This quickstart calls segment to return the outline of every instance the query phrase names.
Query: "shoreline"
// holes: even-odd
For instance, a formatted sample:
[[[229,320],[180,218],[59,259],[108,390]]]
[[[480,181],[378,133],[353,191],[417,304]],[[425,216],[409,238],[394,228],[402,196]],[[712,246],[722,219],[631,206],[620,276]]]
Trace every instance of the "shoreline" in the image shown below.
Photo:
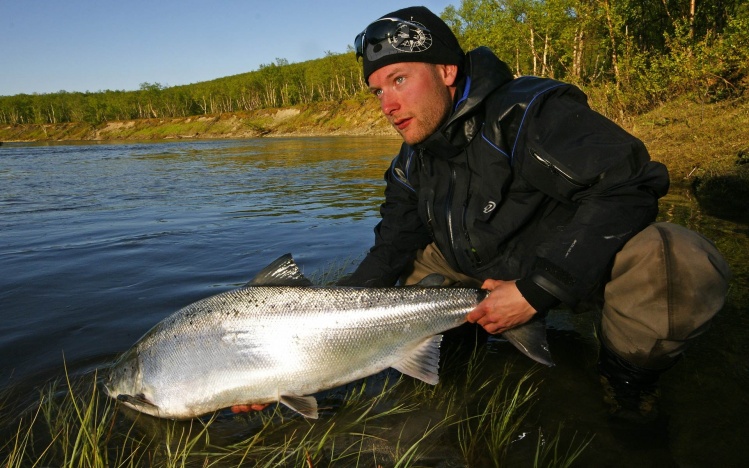
[[[126,141],[133,140],[148,141],[194,139],[228,139],[294,136],[377,136],[398,135],[381,115],[377,103],[371,99],[301,105],[285,108],[267,108],[253,111],[194,116],[126,120],[105,122],[97,125],[84,122],[49,124],[21,124],[0,126],[0,142],[28,142],[97,141]]]
[[[253,111],[195,116],[112,121],[96,125],[84,122],[77,123],[0,125],[0,145],[4,143],[154,141],[260,138],[275,137],[376,136],[400,138],[382,115],[377,100],[369,95],[338,102],[321,102],[282,108],[266,108]],[[618,124],[644,142],[653,160],[663,163],[668,168],[673,186],[689,187],[702,202],[717,207],[745,207],[749,200],[749,134],[744,129],[749,127],[749,99],[737,99],[732,101],[702,102],[683,97],[661,105],[645,114],[625,118]]]

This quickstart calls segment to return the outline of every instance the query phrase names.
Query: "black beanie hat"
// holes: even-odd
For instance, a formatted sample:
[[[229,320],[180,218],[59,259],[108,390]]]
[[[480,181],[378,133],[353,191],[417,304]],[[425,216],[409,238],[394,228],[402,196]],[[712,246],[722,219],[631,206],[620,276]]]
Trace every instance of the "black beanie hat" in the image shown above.
[[[444,21],[425,7],[418,6],[401,9],[385,15],[368,26],[357,38],[357,42],[362,41],[363,50],[356,51],[362,53],[364,78],[367,83],[370,75],[381,67],[395,63],[406,62],[421,62],[437,64],[451,64],[461,66],[465,55],[456,37]],[[370,35],[379,26],[391,29],[398,34],[388,38],[382,37],[380,41],[373,44],[369,41],[379,39]],[[398,19],[413,24],[398,26],[398,22],[389,19]],[[366,37],[369,29],[370,37]],[[412,26],[422,26],[422,28]]]

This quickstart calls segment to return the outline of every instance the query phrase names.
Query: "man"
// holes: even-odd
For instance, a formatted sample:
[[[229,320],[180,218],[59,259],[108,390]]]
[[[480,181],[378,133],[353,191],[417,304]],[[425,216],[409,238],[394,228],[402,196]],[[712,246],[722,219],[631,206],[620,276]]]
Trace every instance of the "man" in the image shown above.
[[[362,57],[365,81],[380,103],[382,112],[405,141],[385,176],[387,183],[381,221],[375,229],[375,244],[353,274],[340,284],[367,286],[413,284],[435,271],[446,278],[444,285],[477,285],[491,292],[468,316],[468,321],[480,324],[488,333],[502,333],[558,306],[576,307],[582,300],[603,302],[599,368],[613,415],[629,419],[652,420],[656,413],[653,404],[658,376],[675,363],[688,341],[701,334],[714,314],[722,307],[727,290],[728,267],[712,244],[696,233],[675,225],[655,222],[658,198],[667,193],[669,182],[664,165],[651,161],[643,143],[589,108],[580,89],[557,81],[533,77],[514,78],[507,66],[485,47],[465,53],[447,25],[425,7],[409,7],[385,15],[368,26],[355,40],[357,58]]]

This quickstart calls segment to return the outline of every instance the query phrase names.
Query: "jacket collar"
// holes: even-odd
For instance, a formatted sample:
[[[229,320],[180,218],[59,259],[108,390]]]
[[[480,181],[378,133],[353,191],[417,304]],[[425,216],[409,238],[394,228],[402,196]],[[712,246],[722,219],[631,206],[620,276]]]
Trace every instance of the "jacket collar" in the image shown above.
[[[489,94],[514,78],[508,66],[498,58],[487,47],[480,47],[467,53],[465,65],[466,75],[462,88],[458,88],[458,98],[453,111],[441,128],[421,143],[414,146],[417,150],[422,150],[434,156],[451,157],[461,152],[464,148],[480,130],[484,116],[482,110],[484,101]]]

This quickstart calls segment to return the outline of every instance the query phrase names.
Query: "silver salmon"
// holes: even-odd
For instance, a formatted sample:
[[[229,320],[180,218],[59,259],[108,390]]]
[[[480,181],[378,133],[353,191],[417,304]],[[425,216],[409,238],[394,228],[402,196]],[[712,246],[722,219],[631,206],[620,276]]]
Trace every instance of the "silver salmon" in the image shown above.
[[[279,402],[309,418],[318,418],[317,403],[312,394],[357,380],[389,368],[431,384],[438,384],[440,333],[465,323],[467,314],[485,297],[486,291],[469,288],[450,288],[418,286],[385,288],[315,287],[302,274],[291,256],[287,254],[269,265],[243,287],[212,296],[184,307],[157,324],[116,361],[110,369],[104,385],[108,395],[141,412],[163,418],[188,419],[236,405]],[[547,365],[552,365],[543,324],[532,323],[504,332],[504,336],[527,355]]]

